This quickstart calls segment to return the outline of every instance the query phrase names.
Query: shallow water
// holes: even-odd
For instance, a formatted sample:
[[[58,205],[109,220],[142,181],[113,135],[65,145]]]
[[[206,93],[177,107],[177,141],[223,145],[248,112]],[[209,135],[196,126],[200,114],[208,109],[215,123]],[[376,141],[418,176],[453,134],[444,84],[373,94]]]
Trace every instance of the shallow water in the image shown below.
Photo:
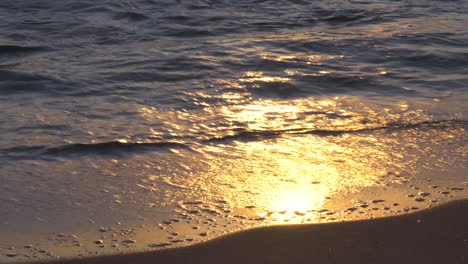
[[[262,225],[332,221],[400,214],[452,199],[467,197],[467,125],[468,1],[221,1],[149,1],[32,1],[18,0],[0,2],[0,236],[0,262],[35,258],[103,254],[190,244],[232,231]]]

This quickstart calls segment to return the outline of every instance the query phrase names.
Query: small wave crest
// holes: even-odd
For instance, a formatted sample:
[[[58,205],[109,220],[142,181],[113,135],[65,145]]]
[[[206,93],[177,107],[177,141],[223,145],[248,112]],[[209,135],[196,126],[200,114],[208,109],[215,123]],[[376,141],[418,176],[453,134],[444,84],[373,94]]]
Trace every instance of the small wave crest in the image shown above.
[[[30,160],[40,158],[47,159],[66,158],[78,158],[102,156],[111,157],[119,157],[158,151],[167,151],[173,149],[184,149],[190,151],[201,145],[222,143],[236,141],[260,141],[290,135],[314,135],[323,137],[338,136],[346,134],[361,133],[371,133],[377,131],[395,131],[399,130],[428,128],[435,129],[444,129],[453,126],[465,126],[468,122],[460,120],[445,120],[441,121],[428,121],[408,124],[394,123],[382,126],[357,128],[358,129],[300,129],[302,128],[279,130],[238,130],[238,133],[214,137],[199,141],[195,140],[189,140],[186,142],[172,142],[168,141],[156,142],[126,142],[114,141],[98,143],[91,143],[87,144],[81,143],[69,144],[51,147],[43,146],[20,146],[4,149],[0,149],[1,159]]]
[[[85,144],[79,143],[67,145],[51,148],[46,149],[42,154],[56,156],[81,155],[118,155],[135,152],[153,150],[157,149],[178,148],[188,148],[184,144],[172,142],[134,143],[125,143],[117,141],[110,141],[112,142],[107,142],[91,144]]]
[[[303,91],[297,86],[290,82],[278,82],[272,81],[274,82],[257,82],[247,86],[247,90],[253,94],[261,96],[267,97],[271,96],[284,98],[285,97],[289,97],[301,94]]]
[[[189,149],[189,147],[183,143],[169,142],[161,142],[125,143],[118,141],[109,141],[111,142],[93,143],[88,144],[80,143],[62,145],[53,147],[39,146],[21,146],[0,150],[0,153],[7,157],[17,159],[36,159],[37,157],[52,158],[69,158],[93,156],[124,156],[134,154],[141,152],[161,150],[165,150],[173,148],[182,148]]]
[[[28,72],[4,69],[0,69],[0,94],[9,94],[29,92],[41,92],[62,91],[67,90],[67,87],[76,87],[76,85],[72,85],[61,79],[48,75],[35,72]]]
[[[425,127],[430,128],[446,128],[455,125],[466,125],[467,121],[457,120],[444,120],[442,121],[427,121],[415,123],[402,124],[400,123],[392,123],[382,126],[368,127],[353,129],[345,129],[341,130],[337,129],[300,129],[302,128],[295,129],[279,130],[265,131],[245,130],[233,135],[229,135],[225,136],[212,138],[205,141],[206,143],[229,141],[235,140],[248,141],[254,141],[279,137],[286,135],[314,135],[326,137],[327,136],[339,136],[344,134],[359,133],[388,130],[391,131],[409,129],[413,129]]]
[[[368,23],[372,23],[381,21],[382,17],[378,13],[361,10],[320,10],[316,12],[317,19],[313,19],[318,22],[323,22],[331,25],[340,26],[352,24]]]
[[[44,47],[38,46],[30,46],[10,45],[0,45],[0,56],[4,56],[8,55],[8,56],[20,54],[31,53],[45,51],[49,50],[48,49]]]

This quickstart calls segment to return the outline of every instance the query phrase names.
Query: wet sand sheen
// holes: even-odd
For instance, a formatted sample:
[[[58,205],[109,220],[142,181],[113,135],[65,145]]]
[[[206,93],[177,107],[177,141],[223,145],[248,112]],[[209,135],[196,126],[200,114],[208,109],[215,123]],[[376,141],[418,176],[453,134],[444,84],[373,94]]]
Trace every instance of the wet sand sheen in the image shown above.
[[[75,264],[137,263],[141,264],[150,263],[311,263],[441,263],[461,264],[468,262],[468,199],[453,201],[443,205],[405,215],[368,220],[335,223],[263,227],[232,234],[189,247],[115,256],[105,256],[83,259],[60,260],[54,263]],[[50,264],[54,262],[45,262]]]

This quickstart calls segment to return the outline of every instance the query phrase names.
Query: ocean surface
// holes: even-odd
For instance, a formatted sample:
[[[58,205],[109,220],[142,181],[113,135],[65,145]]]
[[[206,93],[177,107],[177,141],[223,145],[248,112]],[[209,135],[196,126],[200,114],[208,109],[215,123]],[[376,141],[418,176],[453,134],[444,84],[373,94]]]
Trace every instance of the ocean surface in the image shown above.
[[[195,243],[233,231],[263,225],[336,221],[384,216],[409,212],[449,200],[468,197],[468,134],[468,1],[290,0],[59,0],[1,0],[0,9],[0,262],[67,256],[72,257],[146,250]]]

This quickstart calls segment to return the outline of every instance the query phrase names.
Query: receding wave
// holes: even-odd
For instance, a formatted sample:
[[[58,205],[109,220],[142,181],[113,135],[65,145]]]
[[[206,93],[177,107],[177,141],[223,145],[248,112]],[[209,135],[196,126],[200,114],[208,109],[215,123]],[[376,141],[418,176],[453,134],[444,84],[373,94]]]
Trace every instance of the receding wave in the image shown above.
[[[256,86],[249,85],[247,88],[252,94],[263,96],[268,96],[289,97],[297,95],[303,93],[301,89],[295,85],[289,82],[257,82],[253,84]]]
[[[0,69],[0,94],[6,94],[25,93],[36,92],[43,93],[52,92],[50,93],[59,92],[70,92],[77,89],[77,87],[81,88],[82,85],[75,81],[68,81],[55,76],[35,72],[13,71],[15,70]]]
[[[189,149],[189,147],[183,143],[171,142],[153,142],[149,143],[145,142],[131,143],[125,143],[117,141],[109,141],[111,142],[93,143],[86,144],[81,143],[62,145],[54,147],[36,146],[21,146],[0,150],[0,153],[2,153],[7,157],[18,159],[34,159],[38,157],[65,158],[95,156],[122,156],[134,154],[141,152],[161,150],[172,148],[182,148]]]
[[[107,155],[116,155],[140,151],[144,151],[167,148],[187,148],[187,146],[181,143],[172,142],[132,143],[125,143],[117,141],[110,141],[112,142],[107,142],[91,144],[83,144],[81,143],[66,145],[47,149],[42,153],[46,155],[63,156],[76,154]]]
[[[356,133],[370,132],[384,130],[395,130],[412,129],[425,127],[430,128],[445,128],[456,125],[466,125],[467,121],[457,120],[444,120],[442,121],[427,121],[415,123],[401,124],[403,123],[393,123],[381,126],[366,127],[354,129],[341,129],[343,130],[335,129],[300,129],[302,128],[279,130],[265,131],[245,130],[233,135],[229,135],[225,136],[212,138],[205,141],[206,143],[214,142],[238,140],[245,141],[252,141],[265,139],[279,137],[285,135],[306,135],[306,134],[322,136],[337,136],[345,134]]]
[[[199,37],[206,36],[210,36],[214,35],[213,31],[200,29],[192,28],[191,28],[171,29],[173,28],[166,30],[166,31],[162,33],[167,36],[178,37],[184,38]]]
[[[134,82],[149,82],[153,81],[166,82],[177,82],[199,78],[200,76],[198,73],[182,74],[173,73],[151,72],[150,73],[146,72],[125,72],[127,73],[113,74],[112,72],[108,79],[114,81],[125,81],[134,80]]]
[[[9,45],[0,45],[0,56],[5,55],[12,55],[20,54],[37,52],[46,51],[47,49],[48,48],[37,46],[29,46]]]
[[[114,19],[121,20],[127,20],[131,22],[136,22],[145,20],[149,19],[149,17],[145,15],[140,13],[130,12],[121,12],[114,15]]]
[[[169,141],[155,142],[127,142],[114,141],[98,143],[91,143],[87,144],[81,143],[62,145],[53,147],[39,146],[21,146],[10,148],[0,150],[0,154],[5,158],[20,159],[36,159],[39,157],[48,158],[77,158],[93,156],[124,156],[147,152],[162,151],[173,149],[180,149],[193,150],[193,146],[198,146],[201,144],[215,144],[219,142],[240,141],[258,141],[290,135],[314,135],[326,137],[331,136],[338,136],[353,133],[362,133],[387,130],[391,131],[398,130],[424,128],[437,128],[444,129],[453,126],[466,126],[468,122],[463,120],[444,120],[442,121],[428,121],[408,124],[394,123],[382,126],[366,127],[354,129],[303,129],[299,128],[295,129],[273,130],[266,131],[244,130],[234,134],[215,137],[199,141],[194,140],[185,142],[173,142]]]
[[[323,16],[316,20],[319,21],[328,23],[332,25],[340,25],[353,23],[368,23],[377,22],[382,20],[382,18],[373,14],[369,12],[365,12],[361,10],[347,10],[344,12],[333,12],[328,10],[326,11],[317,12],[317,14]]]
[[[430,65],[430,67],[435,67],[446,68],[450,64],[452,71],[454,67],[465,67],[468,59],[468,53],[454,53],[448,54],[442,53],[436,54],[438,53],[429,53],[413,53],[409,55],[401,57],[405,64],[410,66],[415,65],[415,66]]]
[[[248,92],[261,97],[278,97],[282,98],[297,97],[301,97],[306,94],[308,95],[346,93],[363,92],[369,91],[372,92],[378,89],[382,93],[398,93],[402,91],[401,87],[381,82],[372,76],[345,75],[336,73],[320,75],[303,75],[299,74],[295,76],[287,78],[287,80],[283,78],[278,78],[278,81],[273,81],[269,80],[265,81],[259,80],[248,82],[243,82]]]

